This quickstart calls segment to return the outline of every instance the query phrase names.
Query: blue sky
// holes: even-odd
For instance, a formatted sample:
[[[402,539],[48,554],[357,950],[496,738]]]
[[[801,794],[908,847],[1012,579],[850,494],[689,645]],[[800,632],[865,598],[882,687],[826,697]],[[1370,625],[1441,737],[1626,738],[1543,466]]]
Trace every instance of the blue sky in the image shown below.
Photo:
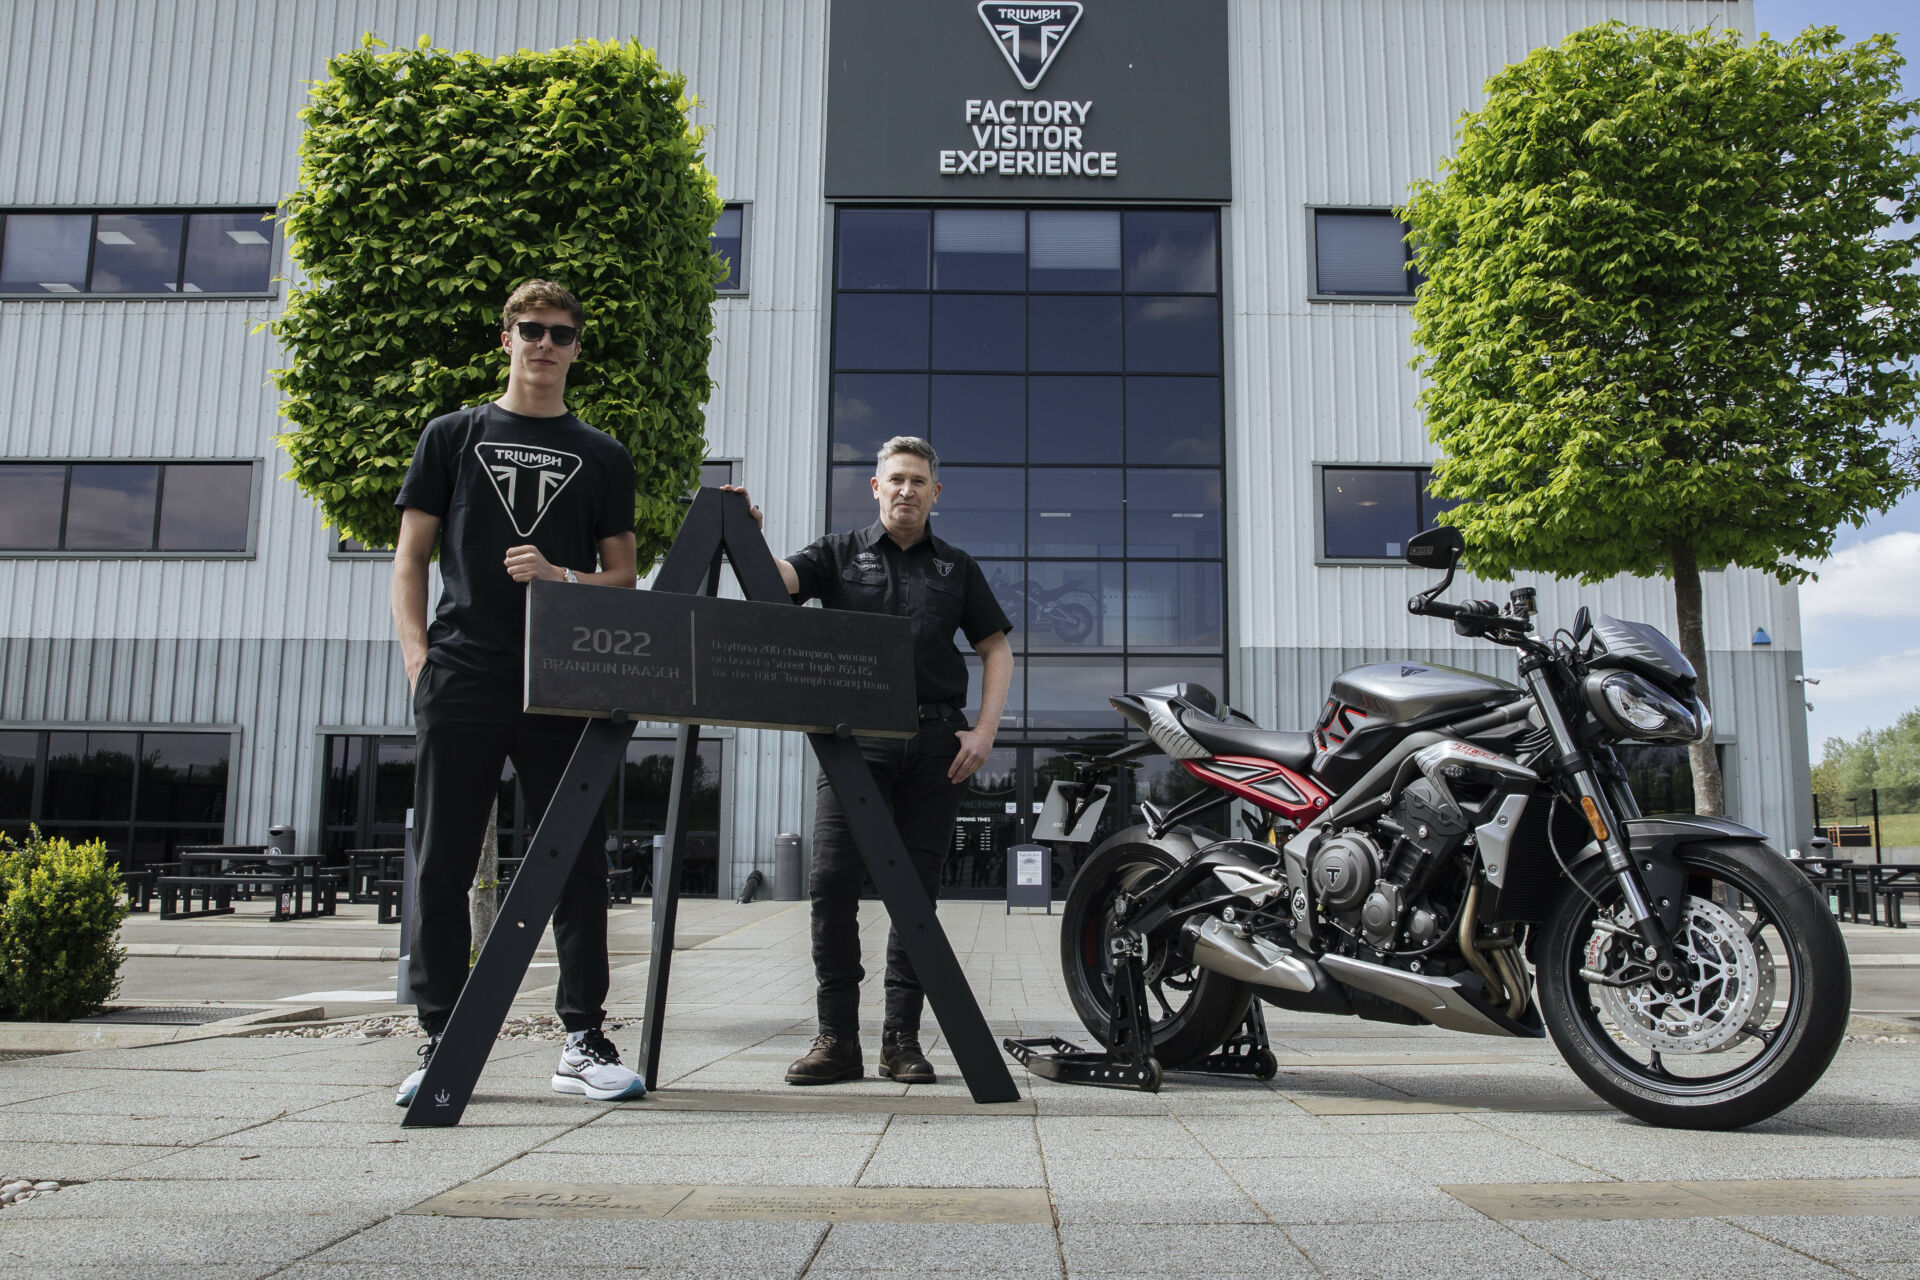
[[[1911,494],[1892,510],[1838,537],[1834,556],[1821,567],[1821,580],[1802,588],[1804,661],[1809,674],[1823,681],[1808,691],[1811,748],[1816,762],[1828,737],[1852,737],[1869,728],[1884,728],[1903,712],[1920,705],[1920,494]],[[1883,32],[1897,35],[1900,52],[1910,60],[1903,74],[1907,97],[1920,95],[1920,2],[1905,0],[1754,0],[1755,27],[1783,39],[1811,25],[1835,25],[1852,41]]]

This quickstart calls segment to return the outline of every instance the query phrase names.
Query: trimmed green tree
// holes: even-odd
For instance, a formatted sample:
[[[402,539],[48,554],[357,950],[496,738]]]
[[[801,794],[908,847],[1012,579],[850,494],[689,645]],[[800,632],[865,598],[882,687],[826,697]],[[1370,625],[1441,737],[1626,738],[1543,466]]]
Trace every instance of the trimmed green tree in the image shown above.
[[[569,380],[568,407],[621,442],[634,457],[638,559],[644,566],[669,545],[703,454],[714,285],[726,272],[708,240],[722,206],[703,160],[701,129],[689,124],[685,80],[636,43],[582,41],[557,50],[486,57],[429,47],[392,51],[368,35],[359,47],[331,58],[304,111],[299,187],[283,204],[286,233],[299,273],[285,312],[271,326],[290,362],[274,373],[290,428],[279,440],[293,461],[290,477],[318,504],[329,525],[369,546],[391,546],[398,534],[396,496],[422,427],[434,416],[496,398],[505,388],[508,365],[499,343],[501,307],[514,286],[534,276],[557,280],[580,296],[587,313],[584,351]]]
[[[117,994],[125,951],[117,943],[118,928],[128,909],[121,896],[122,882],[101,840],[73,844],[31,828],[22,844],[0,832],[0,1017],[34,1021],[66,1021],[93,1013]]]
[[[1435,471],[1435,495],[1465,501],[1446,517],[1465,534],[1471,571],[1502,580],[1521,568],[1592,582],[1622,573],[1673,580],[1681,647],[1706,683],[1701,571],[1746,566],[1791,582],[1830,550],[1837,530],[1890,506],[1916,482],[1910,424],[1920,391],[1911,361],[1920,350],[1920,278],[1914,274],[1920,162],[1913,149],[1915,104],[1899,99],[1900,58],[1886,35],[1846,47],[1834,28],[1813,29],[1787,44],[1718,30],[1686,34],[1610,23],[1581,30],[1507,68],[1487,82],[1485,105],[1463,117],[1439,179],[1414,183],[1404,214],[1424,280],[1413,309],[1426,426],[1444,454]],[[1710,744],[1695,744],[1692,760],[1698,810],[1724,812],[1723,786]]]

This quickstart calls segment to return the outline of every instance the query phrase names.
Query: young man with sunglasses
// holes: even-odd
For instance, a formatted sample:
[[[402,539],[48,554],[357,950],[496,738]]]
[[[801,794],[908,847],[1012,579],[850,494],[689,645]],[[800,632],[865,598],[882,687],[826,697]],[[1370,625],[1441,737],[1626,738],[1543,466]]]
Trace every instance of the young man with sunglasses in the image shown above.
[[[576,721],[522,711],[526,583],[536,579],[635,587],[634,465],[624,446],[568,413],[564,397],[569,369],[582,353],[583,308],[571,292],[548,280],[529,280],[505,304],[500,341],[509,362],[508,390],[498,400],[435,418],[424,429],[396,504],[404,509],[394,564],[392,611],[414,700],[418,879],[412,910],[410,978],[427,1044],[395,1102],[410,1104],[468,973],[471,941],[468,897],[504,759],[512,759],[525,802],[523,825],[531,831],[548,805],[579,735]],[[555,1007],[569,1034],[551,1083],[555,1091],[605,1100],[642,1096],[645,1086],[601,1031],[609,979],[607,944],[608,887],[602,823],[595,818],[553,915],[559,973]],[[426,618],[428,567],[437,543],[444,589],[432,622]]]

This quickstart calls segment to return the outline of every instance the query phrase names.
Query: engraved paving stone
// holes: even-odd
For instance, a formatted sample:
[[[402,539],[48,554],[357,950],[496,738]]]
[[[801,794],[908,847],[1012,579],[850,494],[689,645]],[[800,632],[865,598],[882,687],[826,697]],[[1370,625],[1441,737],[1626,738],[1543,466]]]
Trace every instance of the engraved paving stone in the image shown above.
[[[1440,1189],[1466,1205],[1493,1218],[1509,1221],[1678,1219],[1733,1216],[1911,1216],[1920,1213],[1920,1178],[1866,1178],[1862,1179],[1807,1179],[1594,1183],[1442,1185]]]
[[[804,1221],[978,1224],[983,1223],[1053,1223],[1049,1194],[1040,1188],[998,1188],[810,1187],[570,1184],[479,1180],[432,1198],[405,1211],[417,1215],[500,1218],[627,1219],[706,1221]]]

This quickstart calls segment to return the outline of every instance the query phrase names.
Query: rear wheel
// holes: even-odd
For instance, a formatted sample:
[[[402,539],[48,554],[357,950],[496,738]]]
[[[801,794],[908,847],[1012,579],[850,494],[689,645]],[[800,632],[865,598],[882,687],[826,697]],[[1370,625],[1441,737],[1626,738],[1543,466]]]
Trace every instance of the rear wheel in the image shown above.
[[[1838,926],[1802,874],[1764,845],[1709,841],[1680,848],[1688,880],[1675,946],[1690,971],[1688,994],[1675,998],[1651,980],[1611,870],[1597,858],[1576,871],[1550,914],[1538,954],[1541,1009],[1549,1031],[1569,1064],[1597,1094],[1625,1112],[1655,1125],[1704,1129],[1735,1129],[1770,1117],[1799,1099],[1823,1073],[1844,1037],[1851,996],[1850,967]]]
[[[1078,871],[1066,899],[1061,924],[1061,960],[1069,996],[1085,1027],[1105,1045],[1112,1045],[1113,971],[1108,942],[1118,931],[1115,908],[1122,895],[1138,896],[1181,864],[1174,855],[1149,844],[1128,844],[1097,850]],[[1193,966],[1190,954],[1165,941],[1149,945],[1144,971],[1154,1057],[1167,1069],[1178,1069],[1201,1060],[1223,1042],[1246,1016],[1252,992],[1245,984]]]

